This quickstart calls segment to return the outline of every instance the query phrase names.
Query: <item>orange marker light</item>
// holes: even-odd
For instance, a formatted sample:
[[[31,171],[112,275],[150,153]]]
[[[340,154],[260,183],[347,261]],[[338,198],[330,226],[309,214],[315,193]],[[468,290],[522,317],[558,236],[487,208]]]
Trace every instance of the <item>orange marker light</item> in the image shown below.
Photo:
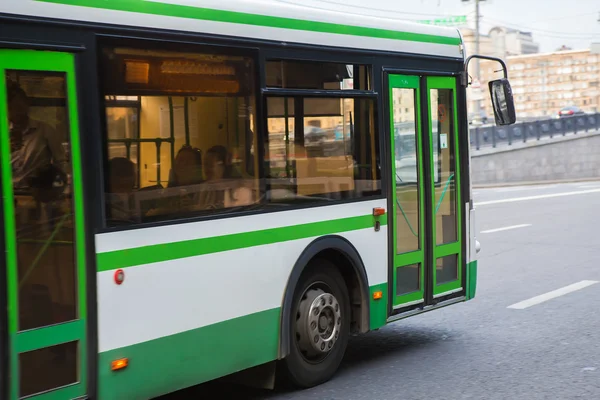
[[[373,208],[373,216],[381,216],[385,214],[385,208],[377,207],[375,208]]]
[[[373,293],[373,298],[374,300],[378,300],[382,299],[383,294],[382,291],[377,291]]]
[[[128,365],[128,358],[124,358],[120,359],[112,361],[111,366],[111,370],[114,371],[120,370],[126,368]]]

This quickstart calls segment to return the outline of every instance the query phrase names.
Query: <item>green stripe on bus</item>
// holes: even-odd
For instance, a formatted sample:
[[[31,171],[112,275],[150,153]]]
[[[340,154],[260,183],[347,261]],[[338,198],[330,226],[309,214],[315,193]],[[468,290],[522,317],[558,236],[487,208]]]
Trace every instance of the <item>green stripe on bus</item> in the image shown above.
[[[65,323],[56,324],[52,326],[41,329],[32,329],[18,333],[13,336],[13,341],[17,353],[23,353],[40,349],[54,346],[70,342],[79,341],[86,335],[86,321],[81,319]]]
[[[339,34],[384,39],[400,40],[448,45],[459,45],[461,42],[460,38],[398,31],[383,29],[331,23],[263,15],[232,11],[212,9],[184,5],[160,3],[142,0],[36,0],[42,2],[105,9],[119,11],[133,12],[171,17],[176,17],[228,23],[235,23],[248,25],[335,34]]]
[[[85,385],[80,382],[79,383],[66,386],[39,394],[37,394],[31,397],[20,397],[22,398],[26,398],[38,400],[54,400],[77,399],[84,399],[88,397],[82,396],[81,393],[85,393],[87,389]]]
[[[373,330],[377,329],[383,326],[387,323],[388,311],[388,282],[377,285],[371,286],[370,289],[370,329]],[[382,297],[376,301],[373,297],[374,293],[378,291],[382,291]]]
[[[466,290],[467,296],[467,300],[473,299],[475,297],[477,284],[477,268],[478,264],[477,259],[467,264],[467,292]]]
[[[334,220],[240,233],[214,237],[196,239],[172,243],[158,244],[123,250],[101,253],[97,254],[98,272],[115,269],[185,258],[239,249],[282,242],[326,235],[369,228],[373,228],[376,218],[371,215],[352,217]],[[386,225],[387,216],[378,217],[381,225]]]
[[[280,318],[280,308],[275,308],[172,335],[101,353],[99,357],[99,398],[112,400],[147,399],[168,393],[275,360],[278,353]],[[127,357],[130,363],[125,369],[115,372],[111,371],[111,361]]]

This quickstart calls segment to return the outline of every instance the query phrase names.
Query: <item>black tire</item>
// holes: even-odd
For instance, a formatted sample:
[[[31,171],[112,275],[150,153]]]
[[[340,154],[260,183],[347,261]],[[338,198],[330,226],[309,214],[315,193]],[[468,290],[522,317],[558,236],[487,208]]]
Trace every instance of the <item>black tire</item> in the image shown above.
[[[297,387],[306,388],[312,387],[328,381],[336,372],[344,356],[348,341],[350,322],[350,305],[348,291],[344,279],[334,265],[329,261],[320,259],[313,262],[309,269],[301,276],[294,294],[291,319],[286,323],[290,324],[290,354],[280,362],[281,370],[286,383]],[[339,329],[332,331],[331,337],[335,337],[335,332],[339,332],[339,335],[327,352],[313,357],[302,349],[303,344],[306,345],[306,339],[302,340],[297,330],[308,332],[308,325],[302,326],[302,311],[306,311],[307,304],[314,304],[311,300],[317,294],[321,300],[327,301],[332,299],[329,295],[333,295],[334,304],[338,304],[341,315],[336,319],[335,314],[331,319],[335,323],[339,319]],[[321,337],[327,337],[330,331],[326,329]],[[325,309],[331,306],[324,306],[320,315],[325,314]],[[320,321],[318,330],[322,329]],[[327,348],[329,342],[324,343]],[[333,312],[334,307],[328,311]],[[321,316],[317,320],[322,321]]]

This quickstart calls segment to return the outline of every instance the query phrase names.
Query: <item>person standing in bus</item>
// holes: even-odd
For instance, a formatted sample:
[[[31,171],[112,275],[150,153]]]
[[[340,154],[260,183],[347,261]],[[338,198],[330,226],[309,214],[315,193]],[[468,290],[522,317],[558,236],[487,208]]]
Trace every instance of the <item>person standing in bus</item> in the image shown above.
[[[40,203],[44,203],[45,219],[51,221],[56,210],[54,203],[64,191],[68,183],[67,173],[68,169],[68,164],[61,138],[57,131],[47,124],[30,117],[30,105],[29,98],[19,84],[7,78],[8,115],[10,135],[12,178],[13,187],[19,208],[21,208],[20,217],[29,220],[33,219],[38,221],[27,221],[31,223],[40,223]],[[37,211],[35,216],[27,215],[33,210]]]

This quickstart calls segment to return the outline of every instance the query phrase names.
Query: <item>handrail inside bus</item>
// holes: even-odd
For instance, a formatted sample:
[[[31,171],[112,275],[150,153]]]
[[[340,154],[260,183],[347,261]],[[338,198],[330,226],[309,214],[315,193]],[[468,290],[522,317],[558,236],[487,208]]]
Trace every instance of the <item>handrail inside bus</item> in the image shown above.
[[[41,248],[36,257],[28,269],[19,283],[19,288],[21,288],[26,281],[29,276],[33,271],[52,242],[54,238],[67,220],[67,218],[72,215],[68,213],[64,215],[56,225],[52,233],[45,242],[43,247]]]
[[[396,201],[397,206],[400,210],[412,234],[416,237],[418,237],[418,235],[414,230],[399,200],[397,198]],[[447,180],[438,204],[436,205],[435,214],[438,212],[445,195],[447,191],[449,185],[455,174],[451,174]]]
[[[414,230],[403,209],[398,199],[396,199],[396,201],[397,205],[401,212],[410,230],[415,237],[418,237],[418,235]]]
[[[399,200],[396,197],[396,202],[397,206],[400,210],[408,226],[412,233],[415,237],[419,237],[418,236],[417,232],[416,234],[402,207]],[[403,181],[397,172],[395,173],[397,181],[398,180],[400,180],[400,182],[404,182]]]
[[[436,204],[435,214],[437,214],[445,195],[449,185],[454,176],[454,174],[452,173],[447,180],[447,181],[441,195],[440,200],[439,199],[437,206]]]

